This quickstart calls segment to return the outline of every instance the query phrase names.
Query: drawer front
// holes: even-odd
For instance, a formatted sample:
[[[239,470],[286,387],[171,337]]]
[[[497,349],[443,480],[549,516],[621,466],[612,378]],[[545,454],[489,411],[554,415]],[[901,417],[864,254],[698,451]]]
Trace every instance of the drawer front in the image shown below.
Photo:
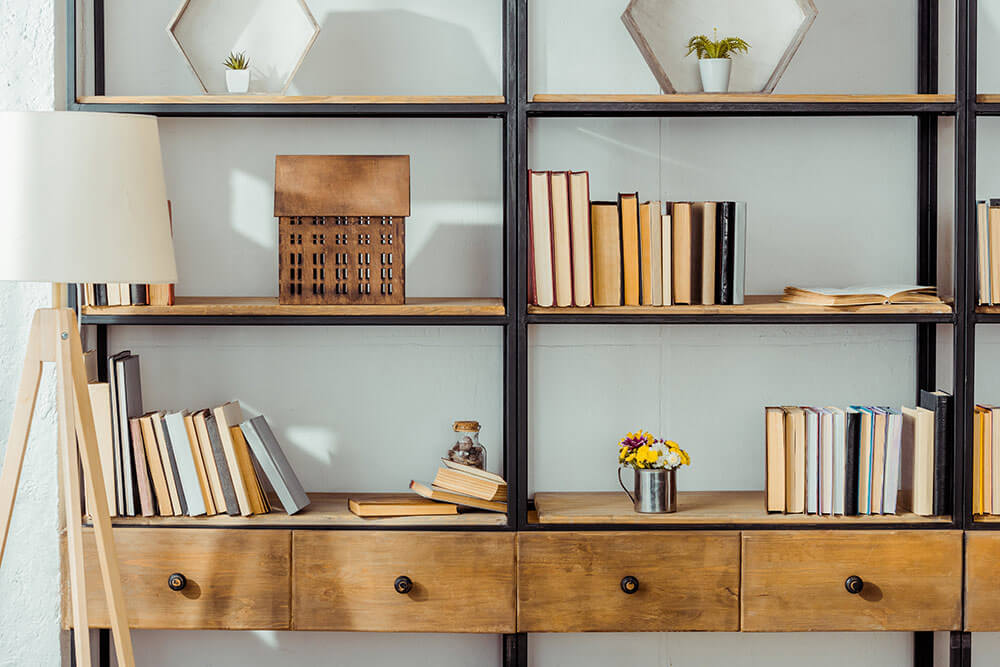
[[[739,532],[669,532],[571,533],[522,533],[518,535],[518,632],[738,631],[739,569]],[[623,588],[634,588],[634,592],[626,593]]]
[[[353,531],[296,531],[293,535],[294,580],[293,585],[293,630],[508,633],[515,632],[515,558],[513,533],[460,533]],[[396,591],[396,580],[406,576],[413,589]]]
[[[961,623],[962,535],[960,531],[920,531],[900,532],[891,531],[753,532],[743,533],[741,627],[745,631],[905,631],[958,630]],[[849,577],[860,577],[862,585],[859,593],[849,593],[846,584]]]
[[[987,632],[1000,631],[1000,535],[993,532],[981,532],[966,532],[966,566],[965,627],[966,631]]]
[[[256,530],[228,530],[130,527],[113,530],[120,567],[129,623],[132,628],[168,629],[289,629],[290,622],[290,531]],[[110,622],[101,582],[100,570],[93,530],[84,528],[88,621],[92,627],[108,627]],[[64,588],[64,626],[73,624],[67,584]],[[174,591],[168,585],[168,580],[176,572],[187,580],[182,590]]]

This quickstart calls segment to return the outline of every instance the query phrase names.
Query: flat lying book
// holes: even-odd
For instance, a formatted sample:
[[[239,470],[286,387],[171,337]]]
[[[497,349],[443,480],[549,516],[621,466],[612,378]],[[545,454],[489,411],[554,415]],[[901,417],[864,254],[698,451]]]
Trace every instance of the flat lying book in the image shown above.
[[[943,303],[936,293],[936,288],[929,286],[897,285],[872,285],[841,288],[802,288],[787,286],[780,301],[784,302],[824,306],[855,306],[866,305]]]
[[[507,503],[501,502],[489,501],[443,490],[415,481],[411,481],[410,489],[422,497],[440,502],[451,503],[462,506],[502,513],[507,513]]]
[[[375,517],[421,516],[442,515],[453,515],[458,514],[458,506],[454,504],[438,502],[422,498],[398,494],[384,495],[359,499],[349,498],[349,511],[362,518]]]
[[[439,469],[432,485],[435,488],[460,493],[489,501],[507,501],[507,485],[503,478],[480,469],[444,460],[446,467]]]

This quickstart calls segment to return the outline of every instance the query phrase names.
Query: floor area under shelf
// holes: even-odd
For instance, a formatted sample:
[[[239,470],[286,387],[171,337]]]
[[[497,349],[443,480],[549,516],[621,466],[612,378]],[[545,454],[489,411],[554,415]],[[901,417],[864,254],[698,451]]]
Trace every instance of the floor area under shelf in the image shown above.
[[[632,503],[624,493],[620,492],[538,492],[534,499],[538,524],[642,524],[653,525],[676,524],[754,524],[831,526],[836,525],[866,525],[883,523],[950,524],[950,517],[926,517],[908,513],[893,515],[850,516],[822,516],[795,514],[774,514],[765,512],[764,491],[699,491],[678,493],[678,512],[670,514],[639,514],[634,511]]]

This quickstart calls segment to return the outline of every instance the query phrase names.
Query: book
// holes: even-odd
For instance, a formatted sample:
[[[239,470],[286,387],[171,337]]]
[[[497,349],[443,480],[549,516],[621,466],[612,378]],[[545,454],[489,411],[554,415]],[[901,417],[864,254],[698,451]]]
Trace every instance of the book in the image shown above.
[[[103,382],[88,383],[88,390],[94,417],[96,438],[102,475],[110,516],[116,516],[116,488],[115,481],[114,444],[112,430],[112,417],[110,387],[109,383]],[[93,511],[87,512],[93,517]]]
[[[819,436],[818,513],[824,515],[833,515],[833,413],[830,409],[824,408],[819,411]]]
[[[804,408],[805,427],[805,512],[809,514],[817,514],[819,507],[818,503],[819,485],[818,479],[819,473],[819,414],[817,410],[809,407]]]
[[[733,289],[735,262],[733,245],[735,238],[735,202],[720,202],[716,208],[716,264],[715,303],[723,305],[731,305],[733,301]]]
[[[654,202],[645,202],[640,205],[639,210],[638,228],[640,279],[640,303],[645,306],[655,305],[653,298],[653,240],[652,221],[654,217],[659,220],[660,211],[654,209]]]
[[[184,424],[192,452],[192,458],[195,466],[206,515],[213,516],[218,513],[211,487],[205,453],[198,435],[193,416],[188,411],[183,411]]]
[[[469,466],[456,467],[452,466],[446,466],[438,470],[432,486],[439,489],[455,492],[489,501],[507,501],[507,484],[503,479],[492,474],[488,477],[470,472],[469,469],[483,472]]]
[[[871,487],[871,514],[883,514],[883,494],[885,483],[885,470],[888,429],[888,416],[885,408],[877,407],[873,409],[873,433]]]
[[[1000,456],[998,450],[1000,447],[1000,407],[994,406],[990,408],[991,414],[991,460],[992,464],[991,477],[992,482],[991,489],[991,500],[994,513],[1000,513]]]
[[[220,425],[217,421],[213,412],[206,410],[203,418],[212,449],[213,459],[215,463],[224,500],[222,505],[230,516],[237,516],[241,514],[242,510],[237,498],[235,484],[229,467],[228,458],[223,446],[220,431]]]
[[[874,436],[874,415],[872,409],[862,406],[852,406],[860,412],[860,421],[858,477],[858,515],[870,515],[872,511],[871,499],[872,479],[872,463]]]
[[[845,515],[846,479],[847,434],[845,420],[845,410],[834,407],[829,409],[832,414],[832,491],[832,514]]]
[[[147,467],[154,491],[157,509],[160,516],[175,516],[174,506],[168,488],[167,479],[159,446],[156,437],[153,420],[157,413],[150,413],[138,419],[141,429],[141,433],[146,459]]]
[[[190,441],[188,430],[185,423],[187,412],[174,412],[166,414],[163,418],[164,432],[172,454],[179,480],[178,491],[183,496],[186,507],[186,514],[190,516],[201,516],[207,514],[206,504],[199,475],[194,456],[194,444]]]
[[[120,283],[106,283],[107,306],[122,306],[122,301],[121,296]]]
[[[983,438],[983,423],[985,408],[977,404],[974,409],[974,423],[972,477],[971,481],[972,493],[972,514],[977,515],[983,515],[983,473],[982,464],[984,443]]]
[[[116,389],[118,394],[119,426],[121,441],[121,461],[123,476],[123,491],[125,510],[122,514],[128,516],[137,516],[137,492],[128,419],[139,417],[143,414],[139,360],[138,356],[130,354],[115,361]]]
[[[155,516],[157,512],[157,503],[154,497],[148,465],[148,461],[145,454],[144,439],[139,418],[133,418],[129,420],[131,441],[133,448],[133,459],[136,465],[136,475],[140,512],[142,516],[147,517]]]
[[[222,447],[234,489],[239,510],[243,516],[249,516],[253,514],[247,490],[247,482],[240,467],[230,429],[234,426],[238,426],[243,420],[242,411],[237,400],[212,409],[215,419]]]
[[[573,280],[571,246],[569,183],[569,174],[565,172],[550,172],[550,184],[552,251],[555,305],[559,307],[568,307],[573,305]]]
[[[363,518],[414,516],[453,515],[458,514],[458,506],[454,504],[439,502],[422,498],[397,494],[388,494],[376,496],[367,496],[360,498],[348,498],[348,505],[351,512],[356,515]]]
[[[175,304],[174,284],[151,284],[147,286],[148,292],[148,305],[155,306],[171,306]]]
[[[988,216],[989,230],[989,258],[1000,258],[1000,199],[990,199],[989,204]],[[1000,261],[990,261],[990,303],[1000,303]]]
[[[589,183],[589,172],[569,172],[570,221],[573,277],[573,305],[583,307],[592,305],[591,228],[591,213]]]
[[[733,277],[733,305],[743,305],[745,301],[746,247],[747,249],[747,202],[735,202],[735,233],[733,247],[734,262]]]
[[[672,232],[672,267],[673,303],[686,305],[693,303],[692,266],[693,240],[694,232],[692,220],[692,207],[690,203],[684,202],[674,202],[672,208],[671,224]]]
[[[767,512],[784,512],[786,507],[785,486],[785,414],[781,407],[766,407],[765,412],[765,499]]]
[[[803,288],[787,286],[780,300],[781,302],[823,306],[843,307],[848,306],[901,304],[932,304],[943,303],[937,295],[935,286],[898,285],[873,285],[838,288]]]
[[[984,404],[983,411],[982,440],[983,444],[982,451],[982,495],[983,513],[988,515],[994,513],[992,501],[992,452],[993,442],[992,435],[993,431],[992,410],[990,406]]]
[[[933,452],[934,418],[933,412],[921,407],[911,408],[903,407],[902,412],[901,447],[900,452],[900,488],[897,505],[921,516],[933,516]]]
[[[663,296],[664,283],[663,276],[663,240],[662,207],[661,202],[655,201],[647,203],[651,210],[650,225],[651,234],[650,238],[651,252],[651,306],[665,306]]]
[[[845,410],[845,454],[844,477],[844,516],[857,516],[859,512],[859,480],[861,421],[862,413],[854,407]]]
[[[619,193],[618,200],[620,234],[622,258],[622,273],[623,303],[627,306],[638,306],[641,302],[640,251],[639,240],[639,209],[638,194]]]
[[[172,447],[163,425],[164,412],[157,412],[152,414],[152,423],[157,444],[159,449],[171,503],[175,516],[183,516],[187,514],[185,501],[180,483],[176,462],[173,454]]]
[[[884,514],[896,514],[898,494],[900,483],[902,415],[900,410],[890,409],[887,413],[887,429],[885,463],[885,469],[882,499],[882,510]]]
[[[199,444],[206,467],[206,471],[216,513],[228,513],[227,497],[222,484],[221,475],[224,468],[220,469],[215,452],[215,448],[209,427],[209,419],[211,415],[208,409],[196,411],[192,416]],[[221,451],[221,441],[219,451],[225,464],[224,455]],[[235,493],[232,499],[235,503]]]
[[[954,417],[952,395],[946,392],[940,391],[931,392],[921,389],[919,406],[933,411],[935,428],[934,443],[934,487],[933,494],[934,516],[950,515],[951,511],[952,467],[951,454]]]
[[[422,497],[441,502],[450,503],[461,506],[490,511],[506,513],[508,505],[504,502],[488,501],[457,493],[441,490],[416,481],[411,481],[410,489]]]
[[[660,253],[662,265],[661,270],[661,274],[663,283],[662,288],[662,305],[667,306],[672,305],[673,301],[672,262],[672,219],[671,214],[663,214],[661,217],[661,229],[660,236],[662,244],[662,248]]]
[[[989,203],[985,201],[977,201],[977,287],[979,304],[992,304],[991,275],[991,267],[989,215]]]
[[[122,427],[121,412],[118,399],[117,380],[117,361],[131,355],[127,350],[107,358],[107,372],[111,405],[115,487],[115,493],[113,502],[116,508],[116,514],[125,515],[123,458],[122,457]]]
[[[701,288],[701,297],[699,303],[708,305],[716,303],[715,299],[716,283],[716,254],[717,206],[716,202],[701,202],[694,207],[701,210],[701,229],[702,233],[700,266],[701,270],[700,282]]]
[[[530,171],[528,180],[529,196],[529,301],[537,306],[550,307],[555,304],[555,293],[552,254],[551,209],[548,172]]]
[[[785,505],[787,513],[805,513],[806,488],[805,475],[806,470],[805,447],[806,429],[805,412],[802,408],[793,406],[783,407],[785,414],[785,467],[786,481],[785,485],[786,497]]]
[[[107,285],[99,283],[94,285],[95,297],[95,304],[98,306],[108,306],[107,289]]]
[[[593,280],[593,305],[598,306],[622,306],[622,263],[617,204],[609,202],[593,202],[591,206]]]
[[[310,500],[297,476],[288,461],[277,439],[264,416],[260,415],[245,421],[240,425],[254,455],[275,492],[284,510],[289,514],[295,514],[310,504]]]
[[[130,301],[132,305],[148,305],[147,289],[147,285],[143,284],[129,284]]]
[[[251,457],[248,444],[239,425],[229,427],[230,434],[237,463],[245,485],[250,508],[252,515],[269,513],[270,509]]]

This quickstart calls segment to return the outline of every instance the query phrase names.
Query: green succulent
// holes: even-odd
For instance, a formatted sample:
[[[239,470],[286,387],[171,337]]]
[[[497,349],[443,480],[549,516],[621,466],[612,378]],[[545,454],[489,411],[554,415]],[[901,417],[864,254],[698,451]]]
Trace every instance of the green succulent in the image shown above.
[[[235,70],[242,70],[249,69],[250,60],[246,56],[245,52],[234,52],[236,51],[230,53],[228,57],[223,61],[223,65],[228,69]]]
[[[705,35],[695,35],[689,39],[687,56],[696,52],[698,59],[716,59],[721,58],[730,59],[734,54],[747,53],[750,47],[749,43],[739,37],[727,37],[722,39],[718,38],[717,27],[713,31],[714,40]]]

